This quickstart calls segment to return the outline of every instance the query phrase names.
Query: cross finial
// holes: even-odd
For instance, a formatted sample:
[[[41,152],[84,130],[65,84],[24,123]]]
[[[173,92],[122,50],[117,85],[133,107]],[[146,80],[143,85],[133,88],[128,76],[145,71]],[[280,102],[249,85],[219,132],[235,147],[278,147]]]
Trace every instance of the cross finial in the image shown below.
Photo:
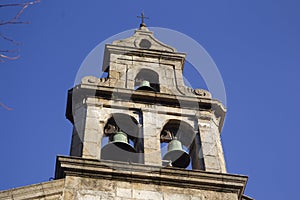
[[[142,20],[142,24],[141,22],[140,27],[146,27],[146,23],[145,25],[144,19],[150,19],[144,15],[144,11],[143,13],[142,11],[141,16],[137,16],[137,18],[141,18]]]

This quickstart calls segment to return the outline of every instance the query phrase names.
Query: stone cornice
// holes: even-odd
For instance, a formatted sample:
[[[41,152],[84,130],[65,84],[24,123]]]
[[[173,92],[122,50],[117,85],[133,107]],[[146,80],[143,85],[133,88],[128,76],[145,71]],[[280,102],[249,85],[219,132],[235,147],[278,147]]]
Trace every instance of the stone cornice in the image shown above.
[[[175,61],[181,61],[182,65],[181,66],[183,71],[183,65],[185,61],[186,54],[184,53],[176,52],[172,52],[162,51],[150,49],[143,49],[132,47],[125,46],[113,45],[108,44],[105,46],[105,50],[103,62],[103,71],[105,71],[110,64],[110,56],[111,54],[132,55],[139,56],[156,58]]]
[[[170,94],[149,92],[150,91],[139,91],[122,88],[115,88],[103,86],[92,84],[81,84],[68,91],[68,99],[66,115],[69,120],[72,121],[72,106],[78,102],[83,102],[84,98],[91,97],[103,98],[107,99],[127,101],[147,103],[148,104],[157,104],[168,106],[178,107],[198,110],[202,109],[209,110],[215,110],[214,114],[218,117],[220,117],[219,128],[221,130],[225,116],[226,110],[222,104],[222,103],[215,99],[193,96],[174,95]]]
[[[118,100],[139,101],[143,102],[144,101],[148,103],[154,104],[158,102],[159,103],[164,103],[172,105],[177,104],[180,106],[187,107],[199,106],[201,108],[207,108],[211,109],[213,106],[214,110],[226,112],[226,109],[221,102],[215,99],[208,98],[202,97],[180,95],[176,95],[163,93],[157,93],[146,91],[126,89],[127,88],[115,88],[90,84],[81,84],[70,90],[71,93],[74,89],[81,93],[82,91],[82,95],[87,96],[91,95],[97,97],[101,97],[105,98],[106,97],[113,100]]]
[[[192,109],[198,109],[215,110],[214,114],[218,117],[220,117],[219,126],[221,132],[225,116],[226,110],[222,104],[217,100],[209,98],[190,96],[176,95],[160,93],[156,93],[145,91],[138,91],[122,88],[115,88],[103,86],[92,84],[81,84],[70,90],[68,96],[68,102],[66,115],[69,120],[72,121],[72,115],[71,108],[72,110],[71,101],[73,104],[77,102],[72,102],[75,100],[79,102],[83,102],[83,99],[89,97],[96,97],[108,99],[138,102],[146,103],[150,104],[154,104],[158,103],[162,105]],[[72,93],[75,92],[76,96]]]
[[[55,178],[58,179],[63,178],[66,176],[73,176],[88,177],[106,179],[150,184],[163,185],[183,188],[184,187],[197,189],[218,191],[236,193],[241,200],[248,178],[245,176],[239,175],[215,173],[196,170],[186,170],[177,168],[153,166],[140,164],[131,164],[122,162],[86,159],[78,157],[58,156],[56,164],[56,171]]]

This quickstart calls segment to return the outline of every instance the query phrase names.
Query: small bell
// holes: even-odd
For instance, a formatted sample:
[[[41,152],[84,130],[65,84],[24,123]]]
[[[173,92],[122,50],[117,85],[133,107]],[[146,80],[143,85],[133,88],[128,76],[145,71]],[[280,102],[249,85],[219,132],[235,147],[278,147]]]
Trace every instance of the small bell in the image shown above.
[[[173,167],[184,168],[188,167],[188,166],[190,162],[190,158],[189,154],[185,152],[182,148],[182,145],[180,141],[176,139],[174,139],[168,143],[168,152],[164,155],[163,160],[170,160]]]
[[[141,84],[140,83],[140,87],[139,85],[136,90],[140,90],[153,91],[155,92],[156,90],[152,87],[150,86],[150,82],[146,80],[143,80]]]
[[[101,159],[108,160],[120,161],[127,162],[131,162],[138,163],[138,159],[135,148],[134,148],[129,144],[128,143],[128,138],[126,133],[119,131],[120,132],[116,132],[113,136],[113,141],[110,142],[101,149]]]

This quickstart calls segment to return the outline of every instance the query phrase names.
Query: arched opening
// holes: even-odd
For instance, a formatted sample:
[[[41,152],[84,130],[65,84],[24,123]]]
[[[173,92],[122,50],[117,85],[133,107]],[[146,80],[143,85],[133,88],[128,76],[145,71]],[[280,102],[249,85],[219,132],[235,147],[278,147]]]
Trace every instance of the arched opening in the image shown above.
[[[194,131],[194,129],[191,125],[186,122],[180,120],[172,119],[167,122],[164,126],[161,132],[160,139],[161,137],[161,150],[163,161],[163,165],[167,166],[171,166],[183,168],[194,169],[204,169],[201,160],[201,155],[199,138],[200,138],[198,133]]]
[[[150,86],[155,92],[159,92],[160,91],[159,84],[159,75],[155,71],[148,69],[141,69],[138,74],[137,74],[135,78],[135,81],[134,86],[136,90],[146,82],[144,81],[149,82]]]
[[[108,120],[104,128],[104,136],[102,140],[101,159],[128,162],[139,163],[143,163],[143,142],[141,133],[139,125],[136,119],[129,115],[121,113],[114,113]]]

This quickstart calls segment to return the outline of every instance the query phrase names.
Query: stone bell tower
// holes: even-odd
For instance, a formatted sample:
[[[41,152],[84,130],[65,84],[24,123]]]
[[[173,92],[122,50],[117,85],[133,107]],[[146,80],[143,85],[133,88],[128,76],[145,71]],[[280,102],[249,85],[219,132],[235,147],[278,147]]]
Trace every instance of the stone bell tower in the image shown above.
[[[104,60],[102,70],[109,75],[105,78],[100,78],[89,76],[82,79],[81,83],[69,91],[67,112],[66,116],[74,124],[70,153],[71,157],[58,157],[56,175],[57,179],[70,176],[95,176],[97,184],[105,183],[115,185],[107,192],[107,188],[99,188],[96,193],[101,196],[106,195],[116,199],[248,199],[242,194],[248,177],[227,174],[220,136],[224,120],[226,110],[221,102],[212,98],[208,91],[201,89],[195,89],[185,86],[182,75],[186,54],[175,51],[176,49],[156,39],[153,32],[149,31],[143,21],[139,28],[131,37],[115,41],[105,46]],[[79,187],[76,191],[70,189],[69,193],[73,194],[83,189]],[[94,189],[90,195],[96,195]]]
[[[159,41],[154,37],[154,33],[150,31],[142,24],[132,37],[126,39],[118,40],[106,45],[104,57],[103,70],[108,73],[108,78],[84,77],[79,85],[69,91],[67,117],[74,125],[73,135],[70,155],[85,158],[126,161],[143,164],[161,166],[168,163],[162,152],[163,143],[169,143],[169,152],[175,145],[173,140],[179,141],[183,146],[187,155],[183,162],[187,162],[191,169],[199,169],[212,172],[226,173],[226,169],[220,136],[226,110],[220,102],[211,98],[211,94],[206,90],[189,88],[184,85],[182,74],[186,54],[178,52],[173,48]],[[123,135],[127,143],[125,147],[115,149],[116,145],[125,144],[114,140]],[[123,157],[117,149],[123,149],[127,156]],[[106,140],[115,145],[103,146]],[[117,155],[121,158],[111,159]],[[109,139],[104,140],[105,136]]]
[[[57,156],[55,180],[41,185],[43,191],[39,197],[51,196],[66,200],[73,199],[100,199],[129,200],[133,199],[172,200],[202,200],[206,199],[219,200],[241,200],[252,199],[243,195],[247,180],[246,176],[227,174],[220,136],[226,111],[222,103],[212,97],[207,90],[189,88],[184,83],[182,74],[186,55],[176,51],[176,49],[156,39],[153,32],[149,31],[143,21],[140,26],[131,37],[115,41],[105,46],[103,66],[102,70],[109,75],[105,78],[100,78],[89,76],[82,79],[80,84],[69,90],[66,113],[66,117],[73,125],[73,131],[70,152],[70,156]],[[37,198],[37,186],[28,195]],[[21,190],[14,193],[20,194]]]

